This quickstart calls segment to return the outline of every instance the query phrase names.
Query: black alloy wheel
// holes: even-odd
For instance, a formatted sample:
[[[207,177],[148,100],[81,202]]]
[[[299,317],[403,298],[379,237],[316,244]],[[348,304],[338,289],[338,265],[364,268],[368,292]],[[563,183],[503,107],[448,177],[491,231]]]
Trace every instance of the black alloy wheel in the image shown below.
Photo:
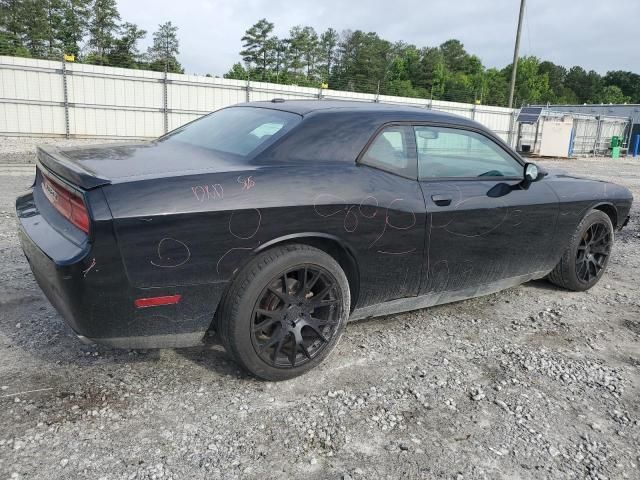
[[[611,218],[604,212],[600,210],[592,210],[585,215],[577,226],[566,247],[561,258],[553,270],[546,277],[553,283],[561,287],[575,291],[584,291],[593,287],[602,277],[607,267],[612,249],[614,238],[614,228]]]
[[[599,277],[605,267],[612,248],[613,241],[609,226],[604,223],[593,223],[586,231],[583,235],[577,248],[576,263],[576,274],[579,279],[585,283],[589,283],[595,278]]]
[[[274,247],[258,254],[244,267],[239,271],[229,287],[216,314],[217,330],[225,350],[243,368],[262,379],[276,381],[289,379],[300,375],[322,363],[336,346],[345,328],[350,312],[351,295],[349,282],[340,264],[328,253],[312,246],[301,244],[288,244]]]
[[[262,292],[252,312],[252,343],[259,357],[270,366],[278,368],[295,368],[311,360],[321,353],[335,334],[342,314],[341,309],[343,301],[337,281],[328,271],[317,265],[304,264],[284,271],[273,279]]]

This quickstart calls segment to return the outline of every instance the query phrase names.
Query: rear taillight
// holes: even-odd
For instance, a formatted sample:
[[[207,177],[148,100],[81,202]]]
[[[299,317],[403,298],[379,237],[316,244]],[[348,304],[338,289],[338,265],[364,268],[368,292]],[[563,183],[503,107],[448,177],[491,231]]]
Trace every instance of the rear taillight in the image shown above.
[[[43,173],[42,178],[41,186],[45,195],[57,211],[78,228],[88,234],[89,232],[89,217],[86,207],[82,198],[74,192]]]

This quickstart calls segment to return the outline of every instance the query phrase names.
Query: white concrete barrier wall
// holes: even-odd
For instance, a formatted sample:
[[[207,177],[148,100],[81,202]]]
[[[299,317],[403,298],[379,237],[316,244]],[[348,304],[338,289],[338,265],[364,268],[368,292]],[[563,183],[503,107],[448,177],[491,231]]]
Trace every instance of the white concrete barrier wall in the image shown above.
[[[476,120],[491,129],[506,141],[513,126],[514,109],[441,101],[314,88],[178,74],[167,74],[149,71],[108,67],[13,57],[0,56],[0,134],[87,137],[142,138],[156,137],[212,111],[241,102],[278,98],[291,99],[311,99],[318,98],[390,103],[408,105],[452,113]]]

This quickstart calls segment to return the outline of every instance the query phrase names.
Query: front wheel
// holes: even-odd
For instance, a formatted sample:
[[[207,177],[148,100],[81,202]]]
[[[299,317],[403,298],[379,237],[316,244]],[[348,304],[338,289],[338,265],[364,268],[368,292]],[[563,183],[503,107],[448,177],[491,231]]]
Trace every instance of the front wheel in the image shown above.
[[[338,263],[330,256],[321,250],[305,245],[287,245],[269,250],[258,255],[240,272],[227,293],[218,313],[218,329],[223,345],[230,356],[244,368],[258,377],[268,380],[283,380],[300,375],[322,362],[335,347],[344,329],[349,314],[350,294],[347,278]]]
[[[587,214],[578,226],[571,240],[560,261],[548,277],[551,282],[561,287],[576,291],[585,291],[594,286],[600,279],[604,273],[608,264],[614,237],[613,225],[608,215],[598,210],[593,210]]]

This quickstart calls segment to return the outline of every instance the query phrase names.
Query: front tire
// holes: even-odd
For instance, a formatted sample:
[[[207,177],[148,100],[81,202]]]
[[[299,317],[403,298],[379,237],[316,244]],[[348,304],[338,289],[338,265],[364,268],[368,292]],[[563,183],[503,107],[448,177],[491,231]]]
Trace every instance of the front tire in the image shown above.
[[[560,261],[548,277],[551,282],[561,287],[575,291],[584,291],[593,287],[600,279],[604,273],[608,264],[614,237],[613,225],[608,215],[598,210],[592,210],[584,218],[578,226],[571,240]]]
[[[218,314],[218,332],[225,350],[238,364],[251,373],[263,379],[277,381],[296,377],[315,367],[327,357],[336,345],[344,329],[350,310],[350,293],[347,278],[340,266],[331,256],[320,250],[306,245],[293,244],[274,248],[257,255],[238,275],[225,296]]]

